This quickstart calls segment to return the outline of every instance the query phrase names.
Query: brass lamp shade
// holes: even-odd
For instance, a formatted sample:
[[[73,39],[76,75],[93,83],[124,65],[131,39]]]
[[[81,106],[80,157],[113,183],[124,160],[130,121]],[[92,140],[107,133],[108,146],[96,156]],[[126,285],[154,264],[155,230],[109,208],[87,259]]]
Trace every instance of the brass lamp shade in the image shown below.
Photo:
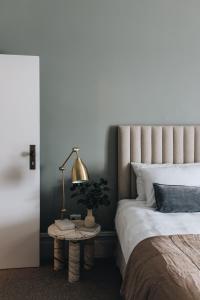
[[[72,170],[71,179],[72,177],[72,183],[81,183],[87,181],[88,181],[89,178],[87,169],[82,160],[81,160],[78,156],[74,163]]]

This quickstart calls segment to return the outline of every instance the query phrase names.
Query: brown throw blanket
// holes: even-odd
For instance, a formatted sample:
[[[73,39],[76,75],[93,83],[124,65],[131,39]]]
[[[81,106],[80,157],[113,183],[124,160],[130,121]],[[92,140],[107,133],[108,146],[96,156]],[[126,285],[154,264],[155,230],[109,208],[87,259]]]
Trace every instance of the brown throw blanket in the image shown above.
[[[126,300],[200,300],[200,235],[184,235],[162,236],[149,238],[139,243],[133,251],[129,259],[126,270],[121,292]]]

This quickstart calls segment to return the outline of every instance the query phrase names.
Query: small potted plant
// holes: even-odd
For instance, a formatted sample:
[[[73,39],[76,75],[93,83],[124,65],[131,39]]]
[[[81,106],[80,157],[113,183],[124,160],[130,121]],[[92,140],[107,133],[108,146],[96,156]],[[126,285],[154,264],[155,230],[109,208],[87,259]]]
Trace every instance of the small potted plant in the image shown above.
[[[108,193],[110,189],[109,189],[107,180],[100,178],[100,179],[96,181],[92,181],[80,184],[75,184],[71,187],[72,195],[71,193],[71,198],[76,198],[78,199],[78,203],[84,205],[87,209],[87,215],[84,221],[85,226],[88,227],[93,227],[95,224],[95,219],[93,215],[93,210],[98,208],[100,205],[107,206],[110,204]]]

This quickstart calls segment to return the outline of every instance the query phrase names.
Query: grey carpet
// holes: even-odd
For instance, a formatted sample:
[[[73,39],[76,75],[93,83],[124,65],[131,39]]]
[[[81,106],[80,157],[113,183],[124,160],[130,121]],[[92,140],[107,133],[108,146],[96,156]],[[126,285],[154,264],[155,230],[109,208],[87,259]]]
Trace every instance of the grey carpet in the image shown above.
[[[121,278],[118,270],[113,262],[103,261],[97,261],[93,270],[91,271],[82,271],[81,277],[81,281],[70,285],[66,280],[65,271],[53,272],[51,266],[43,266],[39,268],[18,269],[12,270],[0,270],[0,299],[3,300],[45,300],[45,299],[52,300],[121,300],[120,293],[119,293],[121,282]]]

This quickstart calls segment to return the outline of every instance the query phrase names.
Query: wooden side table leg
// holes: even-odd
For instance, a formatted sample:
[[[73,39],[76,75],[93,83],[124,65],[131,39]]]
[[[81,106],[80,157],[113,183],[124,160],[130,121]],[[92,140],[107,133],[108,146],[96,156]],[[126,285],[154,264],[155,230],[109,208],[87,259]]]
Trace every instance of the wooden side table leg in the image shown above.
[[[80,275],[80,243],[77,241],[69,241],[69,253],[68,270],[68,281],[71,283],[79,281]]]
[[[88,239],[90,240],[86,240],[84,244],[84,269],[87,270],[91,270],[94,265],[94,239]]]
[[[54,240],[54,263],[53,267],[54,271],[58,271],[64,268],[64,241],[60,240],[56,238]]]

